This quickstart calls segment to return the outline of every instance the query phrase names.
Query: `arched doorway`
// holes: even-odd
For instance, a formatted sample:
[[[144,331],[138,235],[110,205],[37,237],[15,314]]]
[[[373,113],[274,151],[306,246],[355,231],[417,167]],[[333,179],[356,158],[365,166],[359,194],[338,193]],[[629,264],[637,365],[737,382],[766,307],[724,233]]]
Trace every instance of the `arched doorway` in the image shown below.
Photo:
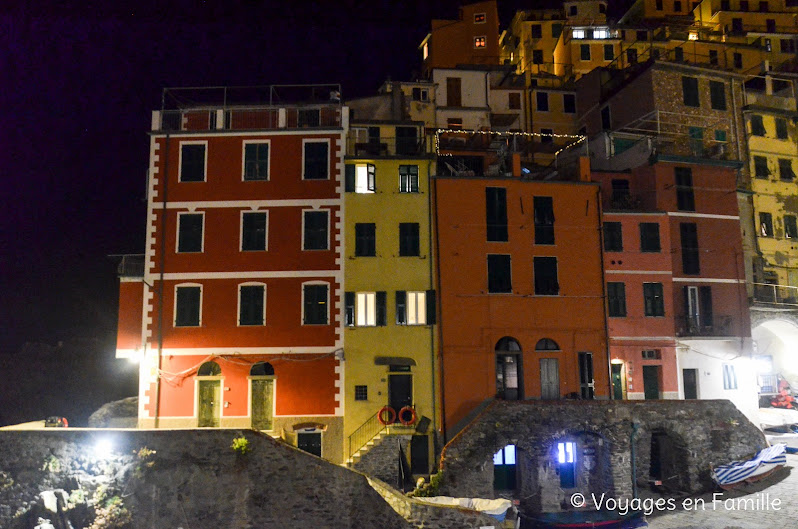
[[[755,361],[759,390],[760,406],[768,407],[773,402],[779,400],[780,389],[788,389],[788,393],[798,392],[798,348],[793,344],[798,344],[798,323],[793,318],[765,319],[752,329],[752,337],[755,343]]]
[[[521,346],[517,340],[511,337],[503,337],[497,343],[495,347],[496,375],[496,397],[500,399],[509,400],[523,400],[523,386]]]
[[[197,374],[197,390],[198,400],[197,407],[198,427],[219,427],[221,416],[221,368],[215,361],[209,361],[202,364],[199,368]]]
[[[273,430],[274,405],[274,392],[275,374],[273,366],[266,362],[257,362],[251,367],[249,375],[251,387],[251,428],[258,430]]]

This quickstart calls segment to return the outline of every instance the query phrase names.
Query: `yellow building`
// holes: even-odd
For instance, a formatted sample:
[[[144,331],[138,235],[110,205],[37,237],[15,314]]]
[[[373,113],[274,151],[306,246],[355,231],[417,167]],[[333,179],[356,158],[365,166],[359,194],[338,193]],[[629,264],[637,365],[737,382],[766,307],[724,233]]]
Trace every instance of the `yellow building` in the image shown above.
[[[795,121],[798,117],[795,95],[795,87],[792,80],[768,75],[751,78],[745,83],[744,90],[745,105],[743,109],[747,128],[749,159],[759,261],[755,262],[754,295],[757,302],[781,304],[798,304],[798,204],[798,183],[795,176],[798,171],[798,134]]]
[[[379,432],[413,435],[409,448],[413,473],[428,473],[434,464],[433,434],[438,423],[435,405],[436,298],[434,290],[432,239],[429,226],[429,175],[435,170],[422,122],[406,120],[407,110],[395,88],[383,94],[385,105],[375,105],[375,97],[350,102],[355,118],[351,123],[345,162],[345,245],[344,414],[345,459],[357,463],[360,449]],[[382,427],[385,422],[394,423],[386,429]],[[367,116],[386,119],[363,119]]]

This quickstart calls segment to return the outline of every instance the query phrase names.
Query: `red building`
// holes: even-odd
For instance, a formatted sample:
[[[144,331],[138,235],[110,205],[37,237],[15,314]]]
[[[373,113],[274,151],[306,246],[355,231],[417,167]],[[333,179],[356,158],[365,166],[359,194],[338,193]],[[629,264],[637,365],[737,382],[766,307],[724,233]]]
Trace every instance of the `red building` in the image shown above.
[[[147,246],[140,270],[123,270],[120,297],[118,355],[141,358],[139,427],[252,427],[286,437],[306,449],[337,461],[341,453],[342,403],[342,178],[345,120],[337,86],[313,87],[271,87],[249,90],[165,90],[164,101],[176,104],[153,113],[147,212]]]

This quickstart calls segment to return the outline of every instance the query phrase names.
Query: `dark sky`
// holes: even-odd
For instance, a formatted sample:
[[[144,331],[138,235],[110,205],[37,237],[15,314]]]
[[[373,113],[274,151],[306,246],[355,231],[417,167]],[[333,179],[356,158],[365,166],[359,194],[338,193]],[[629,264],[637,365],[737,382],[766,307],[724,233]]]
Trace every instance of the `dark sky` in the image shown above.
[[[408,80],[420,64],[416,47],[429,29],[431,18],[455,18],[460,1],[448,0],[419,2],[379,0],[250,2],[235,1],[116,1],[25,3],[0,7],[0,189],[4,202],[0,215],[0,354],[15,352],[26,342],[54,343],[75,338],[113,339],[116,323],[116,282],[114,264],[107,254],[143,253],[145,183],[150,111],[159,108],[163,86],[261,85],[291,83],[342,83],[344,98],[372,94],[386,78]],[[538,1],[500,1],[501,25],[505,25],[516,8],[542,6]]]

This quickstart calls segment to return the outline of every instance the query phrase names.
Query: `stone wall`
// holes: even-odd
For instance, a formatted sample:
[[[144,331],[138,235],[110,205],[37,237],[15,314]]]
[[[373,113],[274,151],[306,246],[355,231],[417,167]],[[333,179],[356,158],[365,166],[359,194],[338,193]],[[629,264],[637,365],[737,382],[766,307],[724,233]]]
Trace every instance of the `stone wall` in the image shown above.
[[[748,457],[767,445],[762,433],[729,401],[564,401],[553,403],[496,401],[444,447],[441,464],[444,473],[440,494],[490,498],[502,496],[520,499],[522,510],[530,512],[548,512],[569,508],[568,501],[572,493],[581,492],[589,499],[592,493],[631,498],[635,487],[648,487],[658,474],[662,483],[659,487],[670,493],[697,493],[713,489],[710,470],[713,466]],[[508,444],[516,447],[516,489],[508,491],[495,491],[493,487],[493,455]],[[563,487],[557,445],[562,442],[573,442],[576,449],[574,487]],[[652,466],[652,450],[658,453],[654,458],[658,463]]]

